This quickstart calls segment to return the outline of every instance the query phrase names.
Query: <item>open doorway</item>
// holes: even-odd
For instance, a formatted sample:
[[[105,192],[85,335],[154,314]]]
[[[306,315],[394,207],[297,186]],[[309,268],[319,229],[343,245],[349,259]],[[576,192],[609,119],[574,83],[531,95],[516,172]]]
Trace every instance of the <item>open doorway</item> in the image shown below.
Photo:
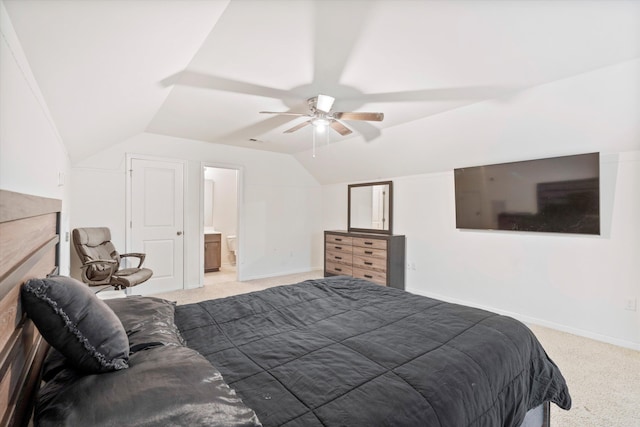
[[[203,164],[202,203],[203,259],[203,285],[213,285],[237,280],[240,254],[239,247],[239,211],[238,207],[239,169],[231,167],[222,167],[217,165]]]

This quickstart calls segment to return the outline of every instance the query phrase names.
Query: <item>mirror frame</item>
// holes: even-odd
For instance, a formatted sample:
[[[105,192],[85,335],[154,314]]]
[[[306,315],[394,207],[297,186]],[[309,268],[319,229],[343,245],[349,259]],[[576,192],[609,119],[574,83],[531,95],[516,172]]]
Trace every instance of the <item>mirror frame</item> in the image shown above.
[[[393,217],[393,181],[380,181],[378,182],[373,182],[354,184],[348,184],[348,210],[347,214],[348,224],[348,232],[360,232],[392,235]],[[366,228],[362,228],[352,227],[351,220],[351,199],[352,201],[351,193],[353,188],[371,186],[375,186],[378,185],[389,185],[388,198],[389,207],[388,224],[388,229],[386,230]]]

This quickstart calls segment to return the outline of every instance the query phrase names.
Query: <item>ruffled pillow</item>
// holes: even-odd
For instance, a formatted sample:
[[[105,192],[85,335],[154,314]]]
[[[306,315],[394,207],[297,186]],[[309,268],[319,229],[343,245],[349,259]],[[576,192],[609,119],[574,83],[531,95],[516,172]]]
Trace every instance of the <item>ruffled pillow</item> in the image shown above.
[[[124,327],[115,313],[84,284],[72,278],[61,276],[52,276],[44,279],[31,279],[24,284],[21,289],[22,305],[27,315],[31,318],[45,340],[65,357],[74,368],[86,373],[100,373],[124,369],[128,367],[129,351],[129,342]]]

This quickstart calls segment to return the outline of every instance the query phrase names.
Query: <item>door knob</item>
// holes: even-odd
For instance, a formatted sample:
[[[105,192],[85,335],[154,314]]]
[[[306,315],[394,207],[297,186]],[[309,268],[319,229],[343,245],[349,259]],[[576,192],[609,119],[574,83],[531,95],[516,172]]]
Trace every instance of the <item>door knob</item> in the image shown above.
[[[178,236],[182,235],[182,231],[178,231],[177,234]]]

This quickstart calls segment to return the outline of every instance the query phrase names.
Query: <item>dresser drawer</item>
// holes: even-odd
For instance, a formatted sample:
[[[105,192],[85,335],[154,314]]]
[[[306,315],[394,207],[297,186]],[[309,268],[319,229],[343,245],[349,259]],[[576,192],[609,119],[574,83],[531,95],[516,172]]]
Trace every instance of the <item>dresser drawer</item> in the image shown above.
[[[352,276],[353,270],[351,266],[349,265],[340,264],[328,261],[326,263],[326,272],[333,274],[339,275],[343,275]]]
[[[387,264],[386,259],[383,259],[367,257],[358,256],[354,255],[353,258],[353,268],[358,267],[358,268],[375,270],[381,272],[386,272]]]
[[[353,246],[353,251],[352,252],[354,256],[358,256],[365,257],[381,259],[386,260],[387,258],[387,251],[382,249],[376,249],[364,247]]]
[[[354,267],[352,275],[355,277],[365,279],[376,283],[381,285],[386,286],[387,282],[387,276],[385,272],[380,272],[359,268]]]
[[[328,245],[330,243],[335,244],[348,245],[352,245],[353,238],[349,236],[338,235],[332,234],[327,234],[326,237],[326,241]]]
[[[352,263],[353,257],[351,253],[337,252],[327,250],[326,255],[326,260],[335,263],[346,264],[351,265]]]
[[[387,250],[387,241],[383,239],[365,238],[358,237],[354,237],[352,243],[354,247],[360,247],[371,248],[376,249]]]
[[[343,244],[339,243],[327,242],[326,245],[326,251],[330,251],[336,253],[343,253],[351,255],[352,253],[352,246],[349,244]]]

